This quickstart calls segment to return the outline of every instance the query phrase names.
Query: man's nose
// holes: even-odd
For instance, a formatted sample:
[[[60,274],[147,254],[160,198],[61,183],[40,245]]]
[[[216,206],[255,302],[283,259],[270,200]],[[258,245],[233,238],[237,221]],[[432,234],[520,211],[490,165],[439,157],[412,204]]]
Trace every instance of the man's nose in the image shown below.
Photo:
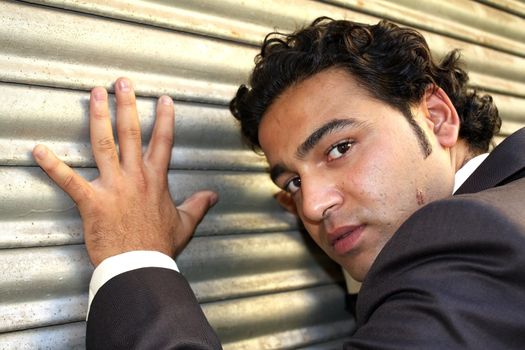
[[[302,198],[302,212],[306,219],[317,222],[322,220],[328,216],[330,212],[338,208],[342,204],[343,200],[342,194],[334,183],[331,183],[325,179],[315,178],[306,179],[302,178],[301,184]]]

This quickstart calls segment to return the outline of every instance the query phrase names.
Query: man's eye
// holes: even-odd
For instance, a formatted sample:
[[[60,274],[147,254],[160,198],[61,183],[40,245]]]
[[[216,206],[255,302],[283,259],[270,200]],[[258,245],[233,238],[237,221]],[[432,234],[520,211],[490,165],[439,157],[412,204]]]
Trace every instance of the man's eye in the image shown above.
[[[352,146],[352,142],[348,141],[344,141],[337,144],[336,144],[330,148],[327,154],[328,158],[328,162],[339,158],[345,154],[351,147]]]
[[[301,184],[301,181],[299,177],[295,177],[286,183],[285,187],[285,191],[286,191],[292,194],[296,193],[300,188]]]

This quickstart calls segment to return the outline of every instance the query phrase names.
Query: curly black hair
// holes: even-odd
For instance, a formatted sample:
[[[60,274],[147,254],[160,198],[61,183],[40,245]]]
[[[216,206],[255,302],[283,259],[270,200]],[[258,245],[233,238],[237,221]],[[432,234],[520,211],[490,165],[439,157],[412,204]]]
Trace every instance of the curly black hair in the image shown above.
[[[241,85],[230,104],[231,113],[240,121],[243,134],[253,149],[260,149],[258,134],[259,125],[267,109],[288,87],[328,68],[342,68],[349,73],[375,98],[386,103],[402,112],[418,136],[426,156],[431,152],[430,146],[423,133],[412,117],[409,107],[421,101],[427,88],[432,86],[442,88],[450,98],[461,120],[459,136],[468,143],[474,154],[486,152],[493,136],[499,131],[502,122],[490,95],[481,96],[467,89],[468,75],[462,68],[459,61],[460,55],[458,50],[451,51],[439,63],[435,63],[424,37],[415,30],[398,26],[385,20],[373,25],[363,24],[345,20],[335,20],[321,16],[310,25],[291,34],[274,32],[267,35],[261,49],[255,60],[256,64],[249,81],[250,87]]]

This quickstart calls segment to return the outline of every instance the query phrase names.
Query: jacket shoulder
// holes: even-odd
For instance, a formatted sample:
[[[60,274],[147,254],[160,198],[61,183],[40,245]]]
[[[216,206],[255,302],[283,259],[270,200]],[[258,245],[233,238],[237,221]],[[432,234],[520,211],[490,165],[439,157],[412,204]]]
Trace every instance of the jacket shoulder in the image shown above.
[[[365,344],[371,348],[408,349],[459,349],[469,348],[520,349],[525,346],[525,315],[521,312],[525,307],[523,296],[525,289],[525,219],[516,213],[523,213],[522,193],[523,185],[497,188],[474,194],[463,195],[434,202],[422,207],[404,223],[385,246],[375,261],[362,286],[357,303],[357,330],[348,348],[359,348]]]

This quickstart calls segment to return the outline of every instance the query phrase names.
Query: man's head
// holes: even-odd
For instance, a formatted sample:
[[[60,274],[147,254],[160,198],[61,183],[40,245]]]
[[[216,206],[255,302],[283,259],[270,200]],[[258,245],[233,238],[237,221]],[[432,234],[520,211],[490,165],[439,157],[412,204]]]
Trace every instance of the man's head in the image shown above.
[[[241,87],[231,104],[232,113],[241,121],[242,131],[253,147],[263,149],[270,165],[272,179],[289,194],[281,197],[298,215],[314,240],[355,278],[362,281],[383,246],[404,221],[423,204],[448,196],[452,193],[454,172],[471,155],[486,151],[493,134],[499,129],[500,121],[489,97],[480,97],[466,91],[467,74],[458,67],[458,54],[452,51],[439,65],[433,61],[425,40],[415,31],[384,22],[373,26],[321,18],[308,27],[290,35],[273,34],[266,38],[250,81],[251,88]]]

